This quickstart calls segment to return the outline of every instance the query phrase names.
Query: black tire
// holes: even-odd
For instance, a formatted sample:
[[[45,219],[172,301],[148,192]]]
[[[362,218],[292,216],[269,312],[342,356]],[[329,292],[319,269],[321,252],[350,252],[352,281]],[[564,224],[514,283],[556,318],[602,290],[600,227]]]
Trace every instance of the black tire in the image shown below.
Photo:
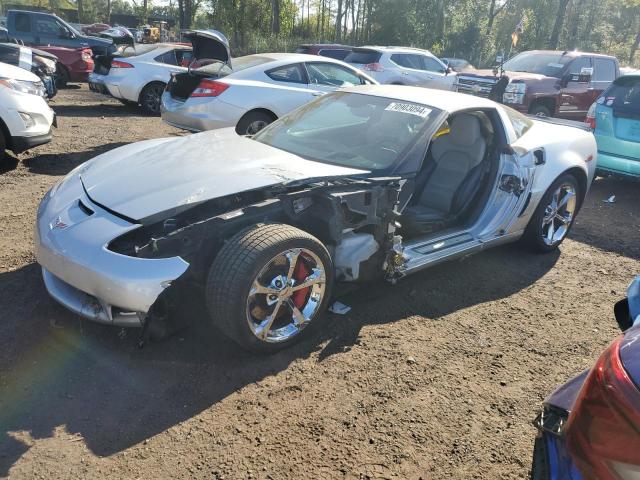
[[[551,109],[547,106],[543,104],[535,104],[531,109],[529,112],[532,115],[540,116],[545,117],[551,117],[552,115]]]
[[[244,115],[239,121],[236,127],[236,132],[240,135],[252,135],[256,133],[267,125],[273,122],[276,118],[268,113],[261,111],[252,111]]]
[[[333,279],[333,264],[329,253],[322,243],[311,235],[295,227],[284,224],[258,224],[241,231],[226,242],[212,263],[207,279],[205,292],[207,308],[214,324],[227,336],[243,348],[258,353],[270,353],[287,347],[299,341],[320,324],[330,299]],[[251,329],[248,314],[248,302],[253,283],[267,265],[270,265],[274,258],[290,249],[304,249],[314,253],[322,262],[325,274],[324,295],[307,325],[290,338],[276,342],[270,342],[259,338]]]
[[[58,63],[56,74],[56,87],[59,89],[66,88],[68,82],[70,78],[69,73],[66,67]]]
[[[6,144],[6,140],[3,132],[1,128],[0,129],[0,161],[3,161],[6,157],[6,149],[7,145]]]
[[[546,444],[543,436],[539,436],[535,439],[530,480],[550,480],[550,475],[548,459],[548,454]]]
[[[576,177],[570,174],[563,174],[555,180],[542,197],[526,228],[522,239],[528,246],[537,251],[542,252],[549,252],[557,249],[567,236],[574,222],[582,199],[579,185]],[[569,185],[575,190],[576,205],[570,222],[563,237],[558,241],[551,244],[546,243],[543,238],[543,227],[542,223],[545,216],[545,212],[550,203],[555,192],[563,185]]]
[[[144,112],[149,115],[156,116],[160,116],[160,108],[161,98],[165,88],[165,84],[161,82],[152,82],[144,87],[140,95],[140,103]]]

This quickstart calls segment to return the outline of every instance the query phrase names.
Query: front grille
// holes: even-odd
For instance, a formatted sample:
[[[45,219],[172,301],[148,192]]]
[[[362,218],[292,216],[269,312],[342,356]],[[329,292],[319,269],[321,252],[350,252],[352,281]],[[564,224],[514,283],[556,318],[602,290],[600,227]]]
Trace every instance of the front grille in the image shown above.
[[[459,76],[457,83],[457,91],[463,93],[471,94],[477,96],[488,98],[493,88],[497,81],[497,79],[493,79],[476,77],[471,77]]]

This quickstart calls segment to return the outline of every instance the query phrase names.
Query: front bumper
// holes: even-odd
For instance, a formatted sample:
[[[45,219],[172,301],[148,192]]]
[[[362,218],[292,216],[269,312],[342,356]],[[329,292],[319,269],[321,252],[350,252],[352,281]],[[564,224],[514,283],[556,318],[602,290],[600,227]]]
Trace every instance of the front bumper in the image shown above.
[[[14,153],[17,154],[21,153],[31,148],[48,143],[52,140],[52,132],[50,129],[47,133],[39,135],[23,136],[15,136],[11,138],[11,148]]]
[[[93,321],[122,326],[140,326],[143,318],[164,290],[187,270],[189,264],[179,257],[160,259],[143,259],[119,254],[109,250],[108,245],[114,239],[138,226],[108,212],[91,201],[85,193],[77,172],[73,173],[46,195],[39,207],[35,232],[35,246],[37,262],[42,266],[45,285],[51,296],[70,310]]]
[[[231,127],[235,127],[240,119],[247,112],[242,109],[216,98],[190,98],[185,101],[180,101],[173,98],[169,92],[165,92],[162,97],[161,108],[161,112],[162,120],[175,127],[195,132]]]

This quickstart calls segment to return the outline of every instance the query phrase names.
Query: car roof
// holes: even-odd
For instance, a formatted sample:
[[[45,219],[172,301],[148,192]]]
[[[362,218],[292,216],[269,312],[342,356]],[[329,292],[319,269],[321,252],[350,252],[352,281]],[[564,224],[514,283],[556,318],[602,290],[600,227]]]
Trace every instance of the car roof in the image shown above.
[[[370,46],[366,45],[368,46],[355,47],[353,51],[366,50],[374,50],[380,52],[390,52],[407,53],[411,52],[422,53],[426,53],[433,56],[433,55],[429,50],[416,48],[412,47],[394,46],[376,46],[374,45]]]
[[[303,44],[299,45],[299,47],[312,48],[312,47],[319,48],[334,48],[338,49],[347,48],[353,48],[352,46],[341,44],[325,43],[322,43],[318,44]]]
[[[343,88],[339,91],[343,92],[356,93],[388,98],[396,100],[419,103],[452,113],[457,111],[469,109],[496,108],[500,105],[486,98],[461,93],[410,86],[390,85],[363,85],[361,86]]]
[[[327,62],[340,64],[344,64],[344,62],[328,57],[297,53],[260,53],[246,56],[256,56],[268,58],[275,62],[289,63],[292,62]]]
[[[616,59],[616,57],[610,55],[595,53],[578,51],[576,50],[571,51],[549,50],[530,50],[524,51],[519,53],[543,53],[565,55],[571,57],[591,56],[595,57],[599,57],[612,59]]]

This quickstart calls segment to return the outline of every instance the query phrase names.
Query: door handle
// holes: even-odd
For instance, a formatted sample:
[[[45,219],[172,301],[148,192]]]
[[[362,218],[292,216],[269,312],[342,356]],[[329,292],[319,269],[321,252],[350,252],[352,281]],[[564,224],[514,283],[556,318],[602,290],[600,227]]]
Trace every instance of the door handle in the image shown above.
[[[317,91],[312,93],[313,96],[317,96],[317,97],[321,96],[325,94],[325,92],[321,92]]]
[[[403,73],[401,74],[406,76],[410,74],[407,72],[401,72]]]

